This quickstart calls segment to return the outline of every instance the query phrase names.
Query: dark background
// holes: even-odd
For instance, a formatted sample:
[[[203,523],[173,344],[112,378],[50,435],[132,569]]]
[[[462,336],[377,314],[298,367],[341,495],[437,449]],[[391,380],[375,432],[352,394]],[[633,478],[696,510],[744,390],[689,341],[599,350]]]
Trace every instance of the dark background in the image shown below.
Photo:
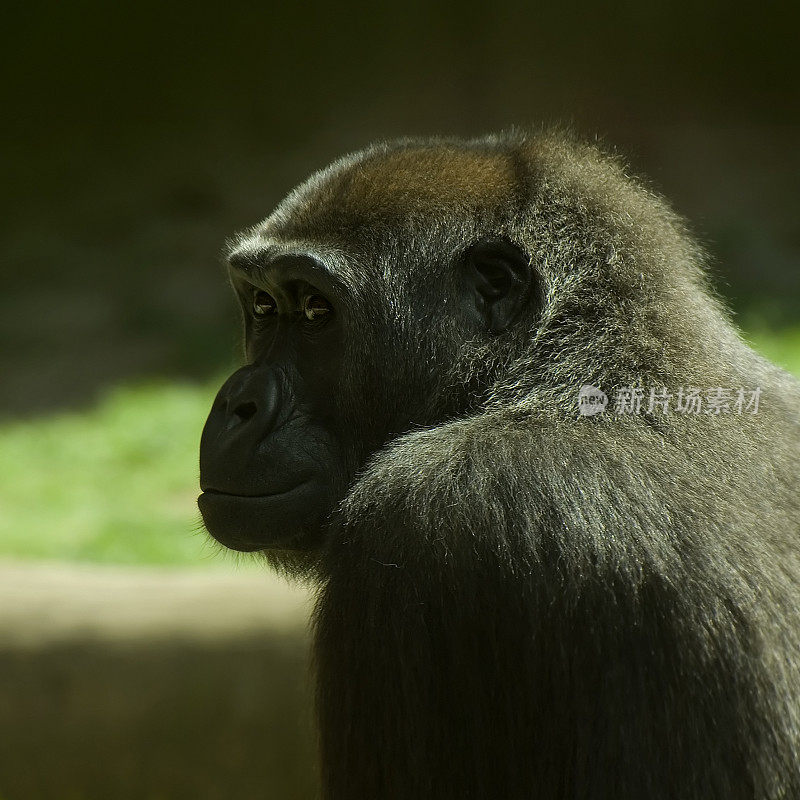
[[[800,176],[797,35],[789,3],[733,5],[726,3],[509,3],[444,5],[230,4],[103,3],[74,1],[6,4],[2,20],[2,207],[0,215],[0,413],[14,416],[83,405],[112,383],[152,376],[205,377],[226,367],[237,357],[236,314],[217,257],[226,236],[264,217],[280,197],[315,168],[378,137],[434,133],[476,134],[508,126],[567,122],[588,137],[598,136],[669,196],[711,250],[718,285],[744,319],[794,325],[800,288]]]

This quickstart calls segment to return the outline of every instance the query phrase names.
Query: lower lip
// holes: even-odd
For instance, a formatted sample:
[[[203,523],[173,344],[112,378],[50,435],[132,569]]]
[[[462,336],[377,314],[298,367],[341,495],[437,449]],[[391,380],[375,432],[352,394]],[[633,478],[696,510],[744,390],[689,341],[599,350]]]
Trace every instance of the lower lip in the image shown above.
[[[288,490],[264,495],[241,495],[226,493],[211,489],[204,490],[198,499],[198,507],[206,520],[208,512],[215,515],[222,512],[223,517],[234,521],[238,515],[257,517],[259,509],[266,509],[277,499],[289,496],[303,488],[307,484],[304,482]],[[207,527],[212,536],[224,546],[242,552],[251,552],[268,549],[282,549],[290,546],[296,536],[270,538],[266,540],[256,541],[252,537],[241,538],[233,534],[218,535],[212,528],[216,527],[212,524]]]
[[[302,483],[289,489],[277,492],[260,495],[239,494],[217,490],[212,488],[202,489],[202,495],[209,496],[234,498],[238,500],[261,500],[267,498],[277,497],[288,494],[298,488]]]

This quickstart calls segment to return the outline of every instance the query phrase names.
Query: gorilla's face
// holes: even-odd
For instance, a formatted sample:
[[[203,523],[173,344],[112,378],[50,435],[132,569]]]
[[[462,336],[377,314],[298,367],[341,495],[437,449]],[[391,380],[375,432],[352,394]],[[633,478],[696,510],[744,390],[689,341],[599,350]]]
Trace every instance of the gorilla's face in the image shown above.
[[[454,369],[468,341],[500,335],[511,325],[531,292],[530,258],[506,239],[470,237],[461,244],[449,241],[431,263],[438,244],[405,234],[399,224],[393,235],[404,247],[405,259],[390,258],[376,245],[359,240],[357,257],[341,245],[332,257],[322,244],[316,251],[313,242],[330,238],[328,229],[304,216],[302,233],[270,223],[240,241],[229,258],[231,280],[243,307],[247,364],[228,379],[216,398],[202,436],[200,460],[202,494],[198,502],[207,529],[221,543],[234,550],[313,551],[323,543],[325,527],[368,457],[384,444],[414,426],[427,426],[463,413],[472,385]],[[348,227],[337,218],[337,231]],[[451,383],[443,389],[444,374]]]
[[[229,377],[217,395],[202,435],[200,459],[202,494],[198,501],[206,527],[219,542],[233,549],[247,551],[265,548],[304,549],[313,545],[341,490],[336,488],[342,473],[343,432],[334,401],[339,389],[342,367],[342,344],[344,317],[341,291],[319,263],[304,257],[286,257],[255,266],[246,259],[231,258],[231,279],[241,301],[245,323],[247,364]]]

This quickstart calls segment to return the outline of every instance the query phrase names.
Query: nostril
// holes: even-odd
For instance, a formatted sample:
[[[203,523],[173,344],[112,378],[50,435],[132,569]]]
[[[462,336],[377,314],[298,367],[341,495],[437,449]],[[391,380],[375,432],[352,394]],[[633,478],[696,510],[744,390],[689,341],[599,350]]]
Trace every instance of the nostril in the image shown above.
[[[257,407],[255,403],[250,401],[241,403],[234,409],[234,415],[238,418],[240,422],[245,422],[252,418],[257,412]]]

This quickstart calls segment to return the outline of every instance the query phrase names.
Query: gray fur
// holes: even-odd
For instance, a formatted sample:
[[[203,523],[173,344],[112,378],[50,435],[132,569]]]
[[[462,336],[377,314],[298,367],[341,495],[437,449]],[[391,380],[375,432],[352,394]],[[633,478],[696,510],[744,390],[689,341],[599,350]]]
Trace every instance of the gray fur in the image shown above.
[[[515,132],[471,141],[410,140],[378,145],[336,163],[296,189],[269,219],[236,241],[234,251],[273,246],[321,253],[351,293],[346,384],[337,402],[353,433],[347,494],[334,515],[323,551],[310,555],[271,554],[272,563],[318,581],[315,642],[324,795],[328,800],[510,798],[785,800],[800,797],[800,392],[797,382],[750,350],[705,282],[703,253],[665,202],[628,175],[619,161],[557,132],[536,136]],[[452,301],[458,253],[485,236],[503,236],[530,255],[540,290],[509,332],[466,336]],[[612,394],[621,387],[762,388],[758,414],[691,415],[651,413],[578,417],[577,392],[586,383]]]

